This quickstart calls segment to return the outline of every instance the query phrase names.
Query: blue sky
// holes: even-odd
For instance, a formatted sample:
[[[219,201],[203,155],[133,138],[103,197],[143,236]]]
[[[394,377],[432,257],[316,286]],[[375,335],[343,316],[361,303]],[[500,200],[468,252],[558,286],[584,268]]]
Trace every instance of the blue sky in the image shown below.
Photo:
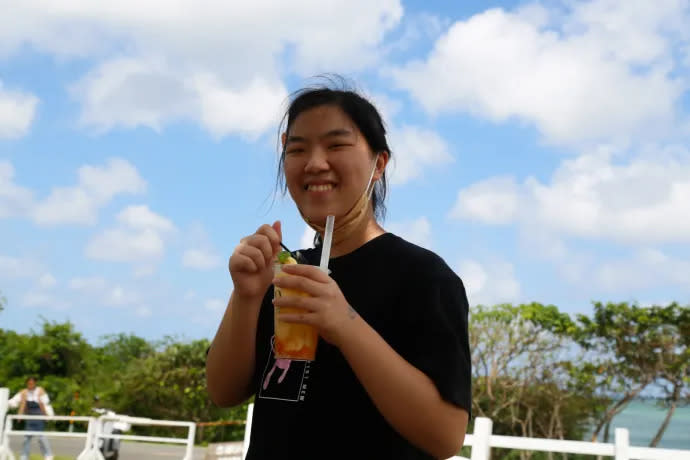
[[[267,221],[283,220],[285,241],[291,248],[306,245],[310,236],[289,198],[274,194],[278,123],[286,96],[318,74],[335,71],[349,78],[377,103],[387,120],[394,159],[385,228],[439,253],[466,283],[471,305],[534,301],[554,304],[571,313],[590,313],[592,301],[690,302],[690,5],[688,1],[474,2],[327,1],[318,3],[294,0],[288,9],[279,2],[119,2],[117,7],[79,0],[51,5],[30,0],[6,5],[0,23],[0,290],[9,302],[0,316],[0,327],[25,332],[40,325],[41,320],[70,321],[92,342],[108,333],[131,332],[153,340],[170,334],[189,339],[213,336],[232,288],[226,261],[240,238]]]

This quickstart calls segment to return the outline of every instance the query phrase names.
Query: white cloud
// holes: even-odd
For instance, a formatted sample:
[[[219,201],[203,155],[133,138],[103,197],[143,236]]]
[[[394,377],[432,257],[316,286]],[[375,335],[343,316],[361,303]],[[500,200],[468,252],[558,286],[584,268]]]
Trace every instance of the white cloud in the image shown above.
[[[430,221],[425,217],[421,217],[416,219],[407,221],[393,222],[389,224],[389,230],[412,243],[425,248],[430,249],[432,245],[431,233],[432,233]]]
[[[169,122],[180,119],[198,120],[208,131],[218,136],[234,133],[255,136],[270,127],[278,107],[277,100],[287,93],[279,80],[282,72],[312,75],[325,69],[346,72],[362,68],[381,59],[380,45],[386,33],[400,22],[403,10],[399,0],[386,0],[374,3],[364,0],[330,0],[315,7],[311,0],[297,0],[285,5],[265,1],[237,3],[211,0],[200,4],[190,1],[172,3],[161,0],[143,3],[131,0],[120,2],[116,8],[102,3],[79,1],[59,5],[36,0],[27,0],[17,5],[1,0],[0,7],[13,10],[11,16],[0,18],[0,55],[12,53],[26,45],[40,52],[68,58],[95,58],[99,63],[74,88],[73,94],[83,103],[82,121],[101,130],[117,126],[148,126],[156,130]],[[323,20],[323,11],[328,11],[329,21]]]
[[[456,271],[464,283],[470,305],[492,305],[507,302],[518,302],[521,294],[520,283],[516,280],[512,264],[504,261],[494,261],[487,263],[481,263],[477,261],[467,259],[460,262]]]
[[[413,126],[405,125],[397,129],[393,129],[390,136],[392,144],[391,148],[393,152],[390,171],[390,179],[392,184],[403,184],[420,176],[424,168],[431,167],[438,167],[454,161],[444,140],[436,132]]]
[[[188,248],[182,255],[182,266],[198,270],[210,270],[219,267],[223,262],[223,260],[214,248],[204,227],[201,223],[194,223],[187,232]]]
[[[41,288],[46,289],[52,288],[53,287],[57,285],[57,280],[49,273],[45,273],[45,274],[41,276],[38,280],[38,284]]]
[[[438,41],[425,61],[415,61],[390,72],[398,86],[407,90],[430,112],[466,112],[497,122],[516,118],[534,124],[548,141],[568,144],[589,141],[623,141],[635,136],[652,135],[668,130],[677,120],[676,104],[685,88],[681,80],[673,76],[673,70],[678,68],[670,38],[683,34],[690,20],[690,12],[684,2],[674,1],[661,2],[597,0],[590,2],[572,2],[565,14],[547,10],[537,4],[512,12],[492,9],[455,23]]]
[[[496,186],[494,191],[485,185],[500,182],[506,179],[491,179],[462,190],[452,212],[452,216],[478,220],[488,224],[519,222],[524,226],[541,226],[558,235],[567,235],[593,239],[605,239],[628,243],[690,242],[690,151],[683,147],[667,147],[644,150],[630,159],[625,159],[610,149],[599,148],[571,160],[564,161],[551,178],[549,183],[544,183],[533,177],[526,179],[523,184],[506,187]],[[517,208],[510,202],[518,195],[521,201]],[[498,212],[504,206],[511,212]]]
[[[38,308],[36,307],[50,308],[60,310],[66,309],[70,307],[69,303],[56,297],[55,295],[47,293],[43,291],[30,291],[25,294],[22,299],[22,304],[27,307]]]
[[[653,287],[667,287],[677,285],[686,288],[690,283],[690,261],[678,259],[670,256],[659,250],[647,248],[636,251],[632,257],[625,259],[606,261],[593,268],[594,280],[599,287],[611,292],[628,292]]]
[[[161,258],[164,252],[165,244],[160,234],[154,230],[148,229],[137,231],[130,229],[123,229],[118,228],[107,230],[93,238],[88,244],[86,250],[86,255],[91,259],[125,262],[135,262]]]
[[[184,252],[182,260],[182,266],[199,270],[209,270],[218,267],[222,262],[221,258],[216,254],[202,249],[189,249]]]
[[[135,314],[140,317],[143,318],[147,318],[151,317],[153,312],[152,311],[149,307],[145,306],[140,306],[135,310]]]
[[[518,187],[513,178],[509,177],[495,177],[474,184],[459,191],[456,203],[450,212],[450,217],[458,219],[476,219],[485,223],[498,224],[512,222],[518,211],[519,200],[518,193]]]
[[[170,220],[159,215],[153,212],[145,205],[132,205],[121,211],[117,216],[118,222],[130,228],[138,230],[149,229],[161,232],[168,232],[174,230],[174,226]]]
[[[204,304],[205,309],[209,311],[219,311],[223,310],[226,306],[226,302],[225,301],[221,299],[216,298],[214,299],[208,299]]]
[[[126,289],[119,285],[115,285],[105,291],[102,300],[106,305],[113,306],[122,306],[136,304],[139,300],[139,295],[135,292],[129,289]]]
[[[33,200],[32,193],[29,189],[13,184],[15,171],[11,163],[4,161],[0,161],[0,218],[23,215],[27,213],[31,208]]]
[[[104,278],[97,276],[93,277],[76,277],[71,279],[68,284],[70,289],[81,291],[101,291],[106,288],[107,284]]]
[[[0,278],[10,279],[17,278],[32,278],[36,273],[42,271],[39,263],[29,258],[20,258],[0,255]]]
[[[105,205],[115,196],[121,194],[138,194],[144,192],[146,188],[146,183],[140,176],[136,168],[124,159],[116,158],[110,158],[104,166],[83,165],[78,171],[79,181],[76,186],[55,188],[48,197],[35,205],[32,211],[32,215],[35,222],[42,225],[51,225],[71,223],[84,224],[96,224],[99,209]]]
[[[75,277],[71,279],[68,284],[70,290],[78,292],[81,299],[86,299],[95,305],[102,305],[114,307],[133,306],[140,305],[142,296],[136,288],[131,286],[125,286],[121,283],[109,281],[100,276],[92,276],[88,277]]]
[[[314,239],[317,233],[312,228],[307,225],[306,224],[303,233],[300,239],[300,248],[306,249],[314,247]]]
[[[194,84],[200,98],[200,118],[207,130],[217,137],[233,134],[242,134],[250,138],[254,138],[272,127],[277,125],[280,118],[279,108],[289,94],[282,84],[268,82],[261,78],[254,78],[243,88],[231,88],[225,85],[212,75],[204,75],[196,78]]]
[[[159,259],[163,256],[165,249],[165,239],[167,235],[175,230],[174,225],[167,219],[149,210],[147,206],[129,206],[120,212],[117,217],[120,226],[106,230],[92,238],[86,246],[86,256],[93,259],[122,262],[133,262],[146,265]]]
[[[3,89],[2,81],[0,81],[0,139],[7,138],[19,138],[26,135],[35,117],[36,108],[39,101],[37,97],[33,95],[18,91],[11,91]]]

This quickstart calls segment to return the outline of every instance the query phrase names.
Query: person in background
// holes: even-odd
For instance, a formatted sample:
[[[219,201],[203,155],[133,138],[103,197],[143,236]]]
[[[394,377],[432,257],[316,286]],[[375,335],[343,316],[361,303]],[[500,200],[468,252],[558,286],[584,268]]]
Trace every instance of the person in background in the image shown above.
[[[36,385],[37,379],[33,376],[26,379],[26,388],[17,393],[9,402],[9,408],[18,408],[19,415],[54,415],[48,394],[42,387]],[[46,460],[54,460],[49,443],[45,436],[39,434],[38,439],[39,446],[42,454]],[[45,420],[26,420],[24,428],[28,431],[43,431],[45,428]],[[24,439],[21,460],[28,460],[30,451],[30,446],[33,435],[26,435]]]

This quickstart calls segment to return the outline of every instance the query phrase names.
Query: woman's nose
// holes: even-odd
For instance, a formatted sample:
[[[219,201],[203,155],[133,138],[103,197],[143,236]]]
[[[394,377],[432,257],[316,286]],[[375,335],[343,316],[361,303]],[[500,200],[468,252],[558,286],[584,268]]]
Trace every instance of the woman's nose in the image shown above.
[[[327,153],[321,148],[317,147],[310,150],[308,160],[305,166],[305,172],[312,173],[327,170],[330,168],[328,161]]]

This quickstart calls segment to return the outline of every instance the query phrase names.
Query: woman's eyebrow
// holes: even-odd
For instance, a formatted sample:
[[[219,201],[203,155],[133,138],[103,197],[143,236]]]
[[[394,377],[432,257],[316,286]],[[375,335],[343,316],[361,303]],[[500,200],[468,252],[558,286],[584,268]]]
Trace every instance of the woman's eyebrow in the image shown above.
[[[352,131],[344,128],[340,128],[331,130],[319,136],[319,139],[322,140],[327,138],[338,137],[350,137],[354,134]],[[293,143],[302,142],[306,142],[307,140],[304,136],[289,135],[286,140],[286,144]]]

